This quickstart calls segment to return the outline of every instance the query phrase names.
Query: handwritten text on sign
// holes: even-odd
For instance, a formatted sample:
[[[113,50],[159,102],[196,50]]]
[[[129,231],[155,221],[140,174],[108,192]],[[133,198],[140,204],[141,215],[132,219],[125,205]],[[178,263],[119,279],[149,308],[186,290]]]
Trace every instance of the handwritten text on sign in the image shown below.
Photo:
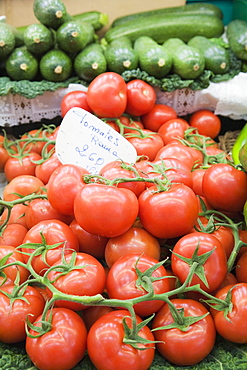
[[[81,166],[93,174],[97,174],[104,165],[112,161],[119,159],[128,163],[133,163],[136,161],[137,155],[135,148],[121,135],[111,127],[97,117],[81,108],[76,107],[69,110],[61,123],[56,141],[56,153],[62,164],[73,164]]]

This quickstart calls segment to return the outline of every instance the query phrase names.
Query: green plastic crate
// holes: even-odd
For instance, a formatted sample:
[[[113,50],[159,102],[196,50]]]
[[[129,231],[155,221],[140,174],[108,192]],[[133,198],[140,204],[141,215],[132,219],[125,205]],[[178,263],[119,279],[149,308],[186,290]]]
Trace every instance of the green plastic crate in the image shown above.
[[[186,4],[187,3],[193,3],[204,2],[213,4],[219,7],[223,13],[223,19],[224,25],[227,25],[233,18],[233,1],[231,0],[225,1],[227,0],[209,1],[203,1],[197,0],[199,1],[193,1],[187,0]]]

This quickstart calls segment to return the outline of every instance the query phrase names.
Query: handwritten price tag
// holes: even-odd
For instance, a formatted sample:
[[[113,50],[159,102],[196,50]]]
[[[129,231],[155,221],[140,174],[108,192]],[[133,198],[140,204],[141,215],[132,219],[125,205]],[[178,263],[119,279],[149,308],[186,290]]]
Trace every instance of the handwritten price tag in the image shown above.
[[[69,110],[62,121],[57,136],[55,149],[58,157],[62,164],[73,164],[78,165],[86,169],[92,174],[97,174],[104,165],[112,161],[120,159],[121,160],[128,163],[133,163],[136,161],[137,155],[136,151],[132,144],[116,131],[104,122],[92,114],[81,108],[76,107]]]

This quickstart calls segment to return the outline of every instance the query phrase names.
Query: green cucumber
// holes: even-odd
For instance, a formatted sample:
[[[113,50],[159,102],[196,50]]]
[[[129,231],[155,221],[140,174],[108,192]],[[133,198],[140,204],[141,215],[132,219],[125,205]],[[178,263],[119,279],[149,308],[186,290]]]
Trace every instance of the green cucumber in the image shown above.
[[[164,42],[163,45],[164,49],[172,55],[172,71],[184,79],[194,79],[200,76],[204,70],[205,65],[205,61],[203,55],[199,49],[188,45],[184,43],[181,39],[174,38],[170,38],[170,39]]]
[[[23,46],[14,49],[11,54],[7,57],[5,68],[6,66],[6,72],[9,77],[13,80],[17,81],[22,80],[34,80],[38,73],[39,66],[36,58],[29,52],[25,46]]]
[[[40,72],[43,78],[49,81],[55,82],[59,82],[63,81],[67,79],[71,76],[73,68],[72,60],[64,51],[57,49],[52,49],[45,54],[41,59],[39,64],[40,68]]]
[[[247,60],[247,22],[243,20],[235,19],[229,23],[227,27],[226,33],[229,44],[231,49],[239,59],[246,60]]]
[[[202,3],[195,3],[174,7],[170,7],[162,8],[130,14],[118,17],[112,22],[111,27],[119,26],[129,21],[136,20],[143,18],[149,17],[149,16],[173,13],[182,13],[199,14],[203,14],[216,16],[223,20],[223,13],[221,9],[217,6],[213,4],[204,2]]]
[[[124,36],[113,41],[105,47],[105,56],[109,70],[121,74],[127,70],[132,70],[138,68],[138,57],[137,53],[132,46],[132,44],[129,38]]]
[[[26,28],[23,34],[24,42],[24,43],[27,48],[27,50],[36,55],[41,55],[45,53],[49,50],[54,46],[55,39],[53,31],[44,25],[42,24],[32,24],[27,27]]]
[[[74,63],[74,71],[78,77],[87,81],[91,81],[100,74],[106,72],[107,68],[107,64],[106,59],[104,55],[103,49],[100,44],[92,43],[84,48],[75,58]]]
[[[95,31],[97,31],[108,24],[109,20],[108,14],[98,11],[90,11],[82,13],[74,15],[73,14],[73,19],[79,21],[79,22],[82,21],[90,23],[93,27]]]
[[[229,70],[230,66],[230,59],[229,52],[222,46],[218,44],[203,36],[196,36],[189,40],[188,45],[199,48],[203,54],[205,61],[205,68],[211,71],[216,74],[224,74]]]
[[[81,51],[85,46],[94,41],[94,36],[95,32],[93,27],[90,23],[84,22],[80,22],[72,20],[64,23],[59,27],[56,33],[56,40],[60,49],[68,53],[77,53]]]
[[[60,25],[67,21],[71,19],[71,17],[67,12],[65,4],[60,0],[34,0],[33,7],[33,12],[36,18],[43,24],[56,30],[57,30]]]
[[[0,25],[0,58],[3,58],[9,55],[14,49],[16,45],[15,40],[14,34],[13,33],[6,24],[1,22]]]
[[[172,65],[172,58],[170,54],[160,45],[151,38],[147,36],[141,36],[135,40],[134,45],[134,49],[137,53],[139,61],[140,68],[145,71],[149,74],[157,78],[163,78],[168,74],[171,69]]]
[[[108,44],[117,38],[124,36],[128,36],[132,42],[141,36],[148,36],[152,38],[160,44],[172,37],[180,38],[186,42],[196,35],[202,35],[209,38],[214,37],[218,37],[222,35],[224,31],[224,25],[221,19],[215,16],[211,16],[202,14],[194,14],[172,13],[168,14],[151,16],[146,18],[127,22],[125,24],[108,29],[104,36]]]

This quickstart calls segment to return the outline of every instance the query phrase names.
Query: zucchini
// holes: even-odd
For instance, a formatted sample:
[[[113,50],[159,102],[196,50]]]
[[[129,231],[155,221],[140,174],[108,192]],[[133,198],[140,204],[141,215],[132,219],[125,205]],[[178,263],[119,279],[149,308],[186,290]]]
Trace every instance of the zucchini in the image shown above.
[[[243,60],[247,60],[247,22],[243,20],[235,19],[228,24],[226,32],[227,38],[231,49],[239,59]]]
[[[134,49],[137,53],[139,61],[140,68],[148,73],[148,74],[157,78],[163,78],[168,74],[171,69],[172,65],[172,58],[170,54],[160,45],[151,38],[147,36],[141,36],[135,40],[134,45]]]
[[[138,68],[138,57],[137,52],[133,49],[132,44],[129,38],[124,36],[113,41],[108,45],[106,47],[104,52],[107,63],[108,69],[113,72],[121,74],[127,70],[132,70]]]
[[[95,32],[93,27],[90,23],[84,22],[80,22],[72,20],[64,23],[59,27],[56,33],[56,40],[58,45],[60,49],[68,53],[76,53],[81,51],[85,46],[94,41],[94,36]]]
[[[230,66],[230,59],[229,52],[222,46],[218,44],[203,36],[196,36],[189,40],[188,45],[191,46],[196,47],[200,49],[204,57],[205,61],[205,68],[211,71],[216,74],[224,74],[229,70]]]
[[[22,80],[34,80],[38,73],[38,69],[39,67],[37,59],[27,50],[25,46],[20,46],[22,47],[15,48],[12,52],[8,57],[6,61],[6,72],[9,77],[13,80],[17,81]]]
[[[211,15],[219,17],[222,21],[223,17],[223,13],[221,9],[217,6],[213,4],[204,2],[202,3],[197,3],[187,4],[182,6],[172,7],[161,8],[152,10],[129,14],[117,18],[112,22],[111,27],[119,26],[129,21],[141,19],[144,19],[149,16],[173,13],[181,13],[200,14]]]
[[[13,33],[6,24],[1,22],[0,25],[0,58],[3,58],[9,55],[14,49],[16,45],[15,42],[15,38]]]
[[[90,11],[82,13],[74,15],[73,14],[73,19],[78,21],[80,22],[81,21],[90,23],[93,27],[95,31],[97,31],[101,29],[103,27],[107,25],[109,21],[108,14],[98,11]]]
[[[27,48],[27,50],[36,55],[41,55],[45,53],[49,50],[54,46],[55,39],[53,31],[44,25],[42,24],[32,24],[27,27],[26,28],[23,34],[24,42],[24,43]]]
[[[100,44],[92,43],[84,48],[75,58],[74,63],[74,71],[78,77],[87,81],[91,81],[100,74],[106,72],[107,68],[107,64],[106,59],[104,55],[103,49]]]
[[[195,14],[195,15],[179,13],[169,13],[171,14],[149,16],[145,20],[141,19],[127,22],[125,24],[111,28],[105,33],[105,40],[109,43],[118,38],[124,36],[128,36],[132,42],[141,36],[148,36],[152,38],[160,44],[170,38],[180,38],[186,42],[196,35],[202,35],[209,38],[222,36],[224,29],[224,25],[221,19],[215,16],[211,16],[202,14]]]
[[[172,56],[172,71],[184,79],[194,79],[200,76],[204,70],[205,65],[205,61],[203,55],[200,50],[194,47],[190,46],[186,44],[180,39],[175,38],[171,38],[164,42],[163,45],[164,49],[168,51]]]
[[[56,30],[57,30],[60,25],[67,21],[71,19],[71,17],[67,12],[65,5],[62,0],[34,0],[33,7],[33,11],[36,18],[43,24]]]
[[[63,81],[67,79],[71,76],[73,68],[72,60],[64,51],[57,49],[53,49],[44,54],[39,63],[40,68],[40,72],[43,78],[49,81],[55,82],[59,82]]]

